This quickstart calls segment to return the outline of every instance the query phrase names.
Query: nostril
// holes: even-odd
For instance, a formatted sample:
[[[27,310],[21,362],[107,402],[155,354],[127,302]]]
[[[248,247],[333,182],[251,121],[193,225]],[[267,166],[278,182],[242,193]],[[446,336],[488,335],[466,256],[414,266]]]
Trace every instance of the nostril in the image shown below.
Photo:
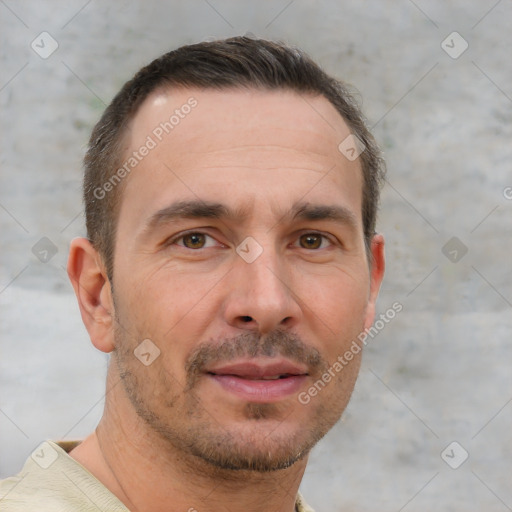
[[[247,322],[245,323],[250,322],[252,321],[252,317],[248,316],[242,316],[242,321]]]

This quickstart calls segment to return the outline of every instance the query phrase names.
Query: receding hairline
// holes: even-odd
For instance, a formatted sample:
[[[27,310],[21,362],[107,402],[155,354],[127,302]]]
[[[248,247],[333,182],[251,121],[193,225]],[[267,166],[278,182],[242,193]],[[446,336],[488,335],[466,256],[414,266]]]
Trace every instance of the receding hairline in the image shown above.
[[[217,92],[221,94],[227,94],[235,92],[256,92],[270,95],[283,93],[303,98],[314,99],[322,98],[329,105],[338,118],[338,122],[343,122],[352,134],[354,131],[349,120],[344,117],[336,106],[329,99],[326,95],[317,91],[299,91],[286,85],[275,87],[270,87],[254,84],[239,84],[215,85],[211,87],[201,87],[193,85],[171,84],[160,84],[145,97],[134,109],[129,115],[129,120],[120,131],[117,138],[118,142],[116,165],[118,165],[126,159],[131,147],[127,140],[128,135],[133,129],[133,127],[143,107],[159,96],[165,96],[169,97],[175,93],[189,93],[191,98],[196,92]],[[181,106],[177,104],[173,106],[177,108]],[[333,126],[326,121],[327,126]]]

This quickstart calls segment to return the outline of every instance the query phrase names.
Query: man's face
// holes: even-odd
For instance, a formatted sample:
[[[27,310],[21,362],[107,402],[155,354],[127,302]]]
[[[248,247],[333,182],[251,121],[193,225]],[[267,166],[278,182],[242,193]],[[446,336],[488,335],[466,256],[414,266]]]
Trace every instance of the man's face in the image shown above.
[[[152,138],[156,143],[126,179],[119,216],[114,261],[114,296],[117,321],[115,363],[135,411],[167,443],[220,467],[266,471],[283,468],[303,457],[339,418],[351,395],[360,364],[360,353],[306,404],[297,398],[309,389],[372,321],[375,292],[370,292],[370,275],[365,250],[361,215],[362,177],[359,160],[351,162],[340,153],[337,146],[351,133],[332,105],[324,97],[302,97],[291,92],[223,91],[186,90],[154,93],[138,111],[127,137],[127,157]],[[167,135],[156,129],[191,97],[198,102]],[[146,367],[133,353],[139,343],[148,339],[162,352]]]

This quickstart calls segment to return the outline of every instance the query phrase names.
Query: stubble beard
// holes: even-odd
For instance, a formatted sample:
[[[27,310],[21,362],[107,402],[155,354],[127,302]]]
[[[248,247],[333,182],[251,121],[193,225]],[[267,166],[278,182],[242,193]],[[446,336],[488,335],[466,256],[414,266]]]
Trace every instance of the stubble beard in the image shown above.
[[[209,342],[201,344],[188,359],[186,365],[187,381],[184,387],[161,365],[143,366],[132,353],[138,343],[133,339],[128,339],[125,331],[117,328],[115,334],[116,347],[113,356],[125,392],[139,418],[163,441],[163,445],[188,457],[196,458],[194,469],[198,469],[197,458],[214,470],[245,471],[265,473],[288,468],[306,456],[314,446],[338,421],[348,401],[335,395],[336,400],[326,406],[323,400],[312,401],[306,407],[311,407],[310,422],[290,432],[280,427],[289,419],[285,414],[280,424],[276,419],[283,416],[282,405],[273,403],[246,403],[243,413],[245,420],[241,425],[234,424],[226,427],[215,421],[214,407],[203,404],[195,392],[203,377],[202,368],[212,360],[227,360],[242,356],[268,356],[283,355],[305,364],[316,374],[321,375],[328,365],[317,351],[286,331],[276,331],[261,340],[258,335],[249,333],[217,343]],[[166,397],[156,401],[154,396]]]

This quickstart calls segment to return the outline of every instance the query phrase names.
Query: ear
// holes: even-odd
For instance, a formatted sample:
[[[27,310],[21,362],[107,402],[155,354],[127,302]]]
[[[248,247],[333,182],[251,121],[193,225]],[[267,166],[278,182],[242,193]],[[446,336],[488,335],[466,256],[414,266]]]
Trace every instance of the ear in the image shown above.
[[[108,353],[115,349],[113,324],[114,310],[110,283],[100,256],[89,240],[85,238],[75,238],[71,243],[67,267],[67,271],[77,298],[82,318],[91,340],[94,346],[101,351]]]
[[[379,234],[375,234],[372,239],[371,244],[371,251],[372,263],[370,269],[370,286],[369,299],[366,313],[365,324],[365,329],[369,329],[373,323],[375,315],[376,303],[382,281],[384,275],[385,265],[384,240],[383,236]]]

